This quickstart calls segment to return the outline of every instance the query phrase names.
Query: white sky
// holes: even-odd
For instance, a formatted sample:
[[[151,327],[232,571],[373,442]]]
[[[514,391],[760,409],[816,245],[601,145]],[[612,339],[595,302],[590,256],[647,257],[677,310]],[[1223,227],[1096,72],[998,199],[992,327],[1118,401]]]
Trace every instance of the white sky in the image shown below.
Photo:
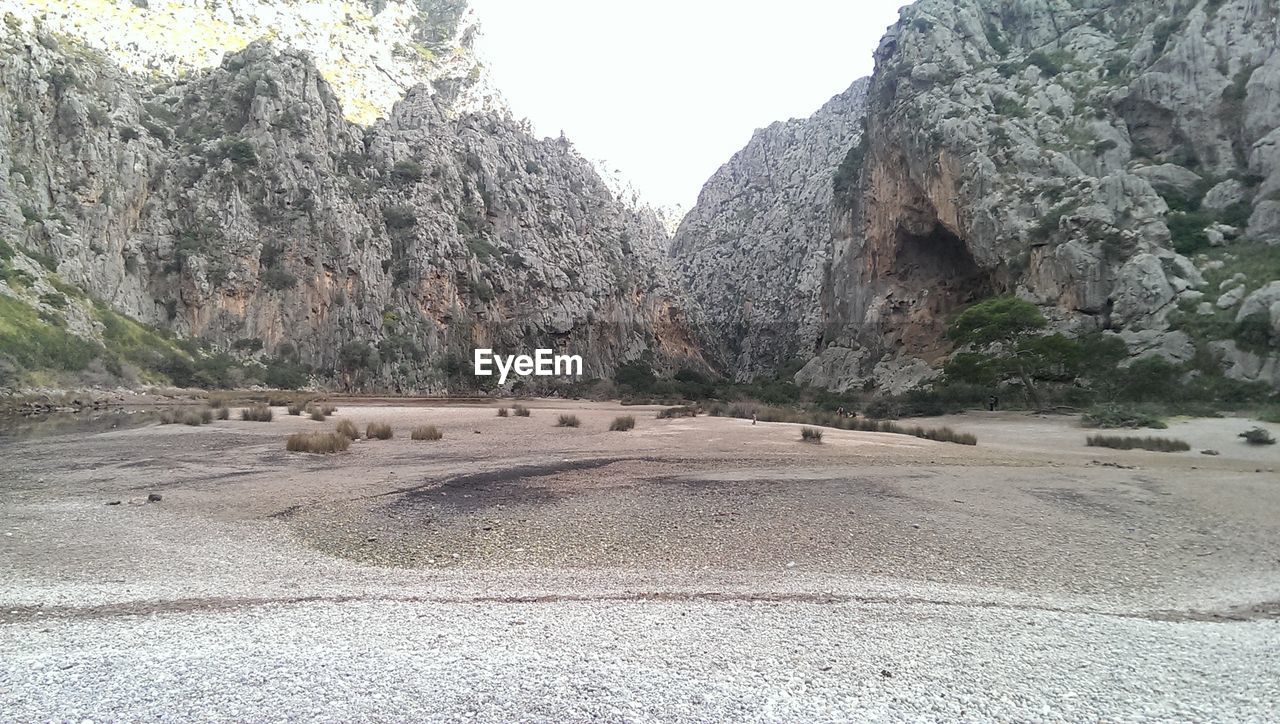
[[[470,0],[481,22],[480,54],[487,60],[495,83],[517,115],[529,117],[539,135],[557,136],[562,129],[585,157],[606,159],[652,203],[692,205],[703,182],[760,128],[776,120],[806,116],[873,68],[872,54],[886,28],[896,21],[900,0],[696,0]]]

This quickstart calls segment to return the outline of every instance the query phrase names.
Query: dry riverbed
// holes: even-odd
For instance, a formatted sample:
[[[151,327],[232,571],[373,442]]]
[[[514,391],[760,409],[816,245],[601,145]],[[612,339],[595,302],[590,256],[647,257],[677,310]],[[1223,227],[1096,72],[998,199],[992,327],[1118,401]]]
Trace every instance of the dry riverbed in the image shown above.
[[[655,408],[544,401],[527,417],[497,417],[494,406],[343,405],[324,423],[276,412],[273,423],[218,421],[202,427],[127,423],[0,442],[0,719],[664,720],[753,719],[1266,719],[1280,696],[1280,446],[1250,447],[1235,436],[1256,422],[1230,419],[1180,421],[1155,434],[1185,439],[1191,453],[1088,449],[1074,418],[982,412],[925,422],[977,434],[977,448],[892,435],[828,430],[821,445],[800,443],[798,426],[719,418],[655,420]],[[338,420],[390,422],[394,439],[355,442],[347,453],[320,457],[283,450],[289,432],[330,430]],[[439,442],[408,439],[419,423],[443,429]],[[632,432],[607,431],[620,413],[637,416]],[[556,427],[561,412],[579,416],[580,428]]]

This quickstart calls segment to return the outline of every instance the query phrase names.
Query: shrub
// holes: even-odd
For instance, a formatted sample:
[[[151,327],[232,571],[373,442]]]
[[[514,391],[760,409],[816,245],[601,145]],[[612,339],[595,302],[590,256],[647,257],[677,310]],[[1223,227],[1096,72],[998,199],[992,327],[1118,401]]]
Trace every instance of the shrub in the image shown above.
[[[1254,445],[1269,445],[1277,443],[1273,435],[1266,429],[1259,427],[1254,427],[1238,435],[1248,443]]]
[[[306,410],[308,410],[308,405],[305,403],[300,401],[287,404],[287,411],[290,416],[299,416]]]
[[[230,411],[228,407],[223,406],[216,409],[215,414],[216,419],[221,420],[229,420],[230,416]]]
[[[1149,412],[1140,409],[1111,403],[1094,406],[1086,411],[1081,419],[1081,424],[1086,427],[1106,429],[1123,428],[1140,428],[1167,429],[1167,424],[1157,416]]]
[[[506,407],[502,407],[497,410],[497,416],[500,417],[504,417],[504,418],[509,416],[509,412]]]
[[[392,166],[391,175],[394,181],[399,184],[410,184],[419,182],[422,178],[423,172],[421,165],[417,161],[410,159],[398,161]]]
[[[531,409],[519,404],[515,404],[512,409],[513,413],[518,417],[530,417],[531,413]]]
[[[392,231],[396,231],[408,229],[414,227],[417,223],[417,219],[412,207],[405,205],[396,205],[388,207],[383,210],[383,216],[384,222],[387,228]]]
[[[573,427],[575,428],[580,426],[580,421],[578,417],[574,415],[561,414],[558,418],[557,426],[562,427]]]
[[[359,438],[359,434],[358,429],[354,423],[350,420],[341,420],[336,424],[335,432],[348,438],[353,440]]]
[[[393,437],[393,432],[391,426],[386,423],[368,423],[366,427],[365,435],[367,439],[374,439],[385,440]]]
[[[697,417],[697,411],[693,407],[687,406],[677,406],[668,408],[660,411],[656,414],[658,419],[668,419],[686,417]]]
[[[634,429],[636,422],[634,416],[631,415],[617,416],[610,425],[610,431],[629,431]]]
[[[424,425],[414,427],[411,432],[411,440],[428,440],[433,441],[442,439],[443,434],[435,425]]]
[[[319,405],[320,410],[327,416],[333,415],[338,409],[337,406],[331,403],[326,402]]]
[[[822,443],[823,431],[816,428],[806,427],[801,428],[801,437],[802,441],[812,443]]]
[[[312,406],[308,410],[308,412],[311,420],[319,422],[324,422],[327,416],[326,416],[321,408]]]
[[[1092,447],[1104,447],[1123,450],[1140,449],[1163,452],[1180,452],[1190,450],[1189,444],[1184,441],[1170,438],[1122,436],[1106,435],[1092,435],[1087,438],[1086,445]]]
[[[344,435],[336,433],[313,433],[301,433],[290,435],[287,440],[286,449],[291,452],[302,452],[316,454],[328,454],[348,450],[352,439]]]
[[[257,404],[240,410],[240,417],[241,421],[270,422],[273,418],[273,411],[268,405]]]

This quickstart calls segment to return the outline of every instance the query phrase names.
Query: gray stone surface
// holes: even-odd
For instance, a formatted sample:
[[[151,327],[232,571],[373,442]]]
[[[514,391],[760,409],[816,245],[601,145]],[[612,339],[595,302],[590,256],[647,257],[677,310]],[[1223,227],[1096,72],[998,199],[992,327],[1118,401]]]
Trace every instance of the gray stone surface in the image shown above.
[[[548,347],[583,355],[587,377],[609,376],[617,364],[647,356],[657,364],[700,363],[664,258],[667,236],[653,210],[621,202],[566,139],[537,139],[504,110],[470,112],[454,104],[456,93],[441,85],[411,87],[385,118],[366,129],[347,120],[335,93],[306,53],[255,43],[215,67],[172,80],[148,81],[117,69],[110,60],[69,40],[10,31],[0,42],[0,167],[20,169],[0,185],[0,231],[18,247],[55,258],[58,274],[126,315],[228,348],[239,339],[262,339],[264,356],[292,347],[303,361],[323,370],[337,370],[339,350],[350,341],[378,348],[378,363],[350,381],[408,393],[445,390],[475,346],[512,352]]]
[[[830,259],[830,217],[833,175],[850,146],[859,142],[868,80],[862,79],[832,99],[809,118],[776,123],[757,131],[750,142],[711,177],[674,236],[670,250],[682,281],[704,313],[710,346],[740,380],[774,372],[793,360],[812,356],[823,334],[824,273]]]

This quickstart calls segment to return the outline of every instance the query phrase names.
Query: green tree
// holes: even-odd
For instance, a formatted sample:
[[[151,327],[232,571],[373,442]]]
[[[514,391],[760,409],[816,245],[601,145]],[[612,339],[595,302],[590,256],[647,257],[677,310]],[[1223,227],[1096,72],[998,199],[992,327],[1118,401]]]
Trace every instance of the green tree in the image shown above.
[[[1019,381],[1033,405],[1038,409],[1044,407],[1035,383],[1036,378],[1049,379],[1075,374],[1076,370],[1066,368],[1079,365],[1077,344],[1072,351],[1073,343],[1061,335],[1043,336],[1039,333],[1047,326],[1047,322],[1035,304],[1013,297],[996,297],[974,304],[962,312],[952,323],[947,335],[959,345],[971,345],[976,353],[986,355],[989,362],[981,365],[978,360],[957,355],[959,359],[957,372],[964,370],[977,379],[984,378],[1000,382],[1015,378]]]
[[[350,390],[354,381],[365,371],[375,371],[381,364],[381,359],[377,350],[365,342],[352,341],[345,344],[339,349],[339,367],[342,372],[346,388]]]

